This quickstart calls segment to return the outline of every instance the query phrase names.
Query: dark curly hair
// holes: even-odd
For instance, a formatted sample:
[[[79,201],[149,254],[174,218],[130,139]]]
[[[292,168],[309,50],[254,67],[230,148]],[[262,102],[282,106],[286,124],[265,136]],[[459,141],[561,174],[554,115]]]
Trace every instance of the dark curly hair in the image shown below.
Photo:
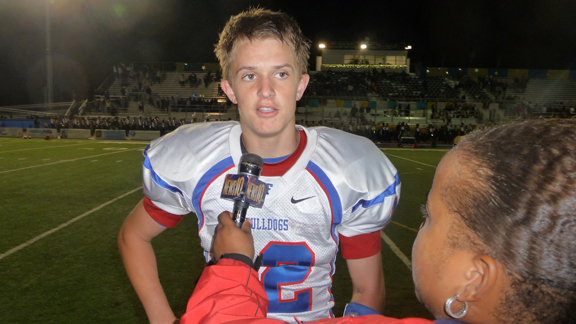
[[[470,134],[462,138],[452,153],[457,154],[459,165],[467,170],[455,181],[444,188],[443,197],[450,210],[459,216],[467,231],[478,239],[470,245],[480,253],[490,255],[508,269],[511,280],[511,291],[506,294],[497,315],[510,319],[522,319],[521,323],[576,323],[576,120],[536,120],[500,126]]]
[[[298,63],[297,68],[301,74],[307,73],[310,46],[311,42],[302,33],[296,21],[285,13],[275,12],[261,8],[252,8],[247,11],[231,17],[225,26],[220,36],[218,44],[215,45],[215,52],[222,68],[224,77],[230,79],[230,68],[238,42],[244,39],[250,40],[272,37],[288,45],[294,50]]]

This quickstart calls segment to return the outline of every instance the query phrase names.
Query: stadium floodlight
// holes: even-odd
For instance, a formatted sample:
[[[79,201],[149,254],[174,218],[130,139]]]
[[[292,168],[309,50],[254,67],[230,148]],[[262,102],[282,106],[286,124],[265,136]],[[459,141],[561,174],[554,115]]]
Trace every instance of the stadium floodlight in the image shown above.
[[[319,46],[320,49],[322,49],[326,48],[326,45],[324,43],[320,43]]]
[[[361,49],[366,49],[367,47],[367,45],[365,44],[361,44],[360,48],[361,46]]]
[[[413,48],[411,47],[413,46],[409,45],[405,47],[405,50],[410,50]]]

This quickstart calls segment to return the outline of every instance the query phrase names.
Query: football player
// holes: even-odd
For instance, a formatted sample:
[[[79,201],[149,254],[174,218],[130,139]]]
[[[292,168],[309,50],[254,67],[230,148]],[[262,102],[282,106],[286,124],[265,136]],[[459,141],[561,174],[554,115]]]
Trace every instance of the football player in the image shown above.
[[[295,124],[296,103],[302,96],[308,83],[307,65],[310,43],[303,35],[295,21],[286,14],[257,8],[232,17],[223,30],[215,51],[223,71],[222,89],[233,103],[238,105],[240,122],[216,122],[187,125],[151,143],[144,153],[144,198],[129,215],[119,234],[120,251],[129,277],[152,323],[173,323],[177,320],[170,307],[159,281],[154,253],[150,241],[166,229],[177,225],[184,215],[193,212],[198,216],[198,231],[207,261],[211,259],[210,248],[219,213],[232,210],[232,202],[219,198],[226,174],[236,173],[240,157],[244,152],[254,153],[265,159],[260,179],[268,184],[263,208],[249,210],[256,253],[262,261],[259,274],[270,300],[269,316],[293,322],[295,314],[300,321],[331,317],[334,300],[330,289],[338,250],[347,261],[353,287],[353,295],[348,312],[375,313],[382,311],[384,299],[384,280],[380,250],[380,231],[389,222],[400,194],[400,182],[395,168],[381,151],[370,141],[338,130],[322,127],[310,129]]]

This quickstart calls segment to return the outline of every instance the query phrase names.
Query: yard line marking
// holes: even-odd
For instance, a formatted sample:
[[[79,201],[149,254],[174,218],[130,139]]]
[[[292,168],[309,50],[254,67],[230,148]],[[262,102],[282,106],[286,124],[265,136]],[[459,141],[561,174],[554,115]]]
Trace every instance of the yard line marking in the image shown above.
[[[422,168],[418,168],[418,167],[415,169],[422,170],[424,170]]]
[[[93,150],[96,148],[79,148],[79,150]]]
[[[52,148],[65,147],[74,146],[92,144],[90,143],[83,143],[79,144],[74,144],[68,145],[54,146],[48,147],[50,146],[44,147],[39,147],[33,148],[23,149],[8,151],[1,151],[0,153],[4,153],[15,152],[31,150],[43,149]]]
[[[147,145],[152,141],[120,141],[106,141],[98,140],[94,143],[103,144],[113,144],[132,145]]]
[[[0,254],[0,260],[24,248],[45,237],[85,217],[113,203],[137,191],[142,189],[142,185],[138,187],[111,200],[101,205],[94,208],[89,211],[74,218],[46,232],[20,245],[16,247],[11,249],[3,254]]]
[[[122,162],[122,160],[117,160],[119,161],[115,161],[118,163]]]
[[[46,166],[63,163],[68,162],[74,162],[78,160],[86,159],[91,158],[108,155],[122,153],[136,150],[138,149],[130,149],[132,150],[114,151],[116,152],[107,153],[91,156],[74,159],[66,160],[62,160],[55,162],[32,166],[22,168],[3,171],[0,171],[0,174],[29,169]]]
[[[427,164],[417,161],[413,160],[398,156],[391,154],[385,154],[388,156],[392,156],[397,158],[402,159],[416,163],[420,164],[434,168],[436,168],[436,166]]]
[[[411,272],[412,270],[411,265],[411,261],[406,257],[396,245],[382,230],[381,233],[381,237],[382,239],[392,250],[401,260],[408,268]]]
[[[52,159],[49,158],[45,158],[47,159],[42,159],[42,161],[47,161]]]
[[[393,221],[390,222],[396,225],[407,229],[413,231],[417,233],[418,231],[419,230],[415,229],[412,228],[397,222]]]

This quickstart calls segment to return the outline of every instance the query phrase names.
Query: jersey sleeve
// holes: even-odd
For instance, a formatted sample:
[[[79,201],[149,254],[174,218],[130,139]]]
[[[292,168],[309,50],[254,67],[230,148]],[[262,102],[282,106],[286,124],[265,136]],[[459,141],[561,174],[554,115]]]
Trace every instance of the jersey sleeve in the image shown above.
[[[395,207],[399,199],[401,186],[397,170],[383,152],[371,141],[363,137],[355,136],[341,131],[319,127],[317,149],[313,158],[325,172],[337,191],[340,205],[334,204],[341,216],[337,229],[338,234],[341,239],[341,251],[352,258],[367,257],[368,251],[362,251],[363,245],[369,243],[372,247],[369,253],[372,255],[379,251],[379,232],[391,219]]]
[[[339,235],[340,241],[340,248],[341,254],[344,259],[360,259],[372,256],[379,252],[381,248],[381,243],[380,232],[379,230],[372,233],[362,234],[350,237],[347,237],[343,235]]]
[[[154,206],[170,214],[177,215],[186,215],[192,211],[184,190],[180,188],[176,182],[161,176],[155,169],[153,165],[152,158],[150,154],[151,148],[149,147],[144,152],[145,160],[143,166],[143,176],[144,194]]]
[[[379,193],[372,196],[368,192],[365,197],[360,199],[350,208],[344,212],[343,221],[339,230],[339,234],[349,237],[379,231],[386,226],[391,219],[392,215],[400,197],[401,184],[397,172],[389,183],[388,187]],[[382,179],[384,182],[386,179]]]
[[[167,212],[157,206],[146,196],[143,200],[143,205],[147,213],[159,224],[165,227],[170,227],[170,228],[174,227],[183,219],[184,215],[178,215]]]
[[[146,149],[143,154],[145,159],[143,165],[143,181],[144,193],[147,199],[144,202],[147,212],[160,224],[171,228],[177,224],[178,216],[182,216],[194,211],[192,206],[189,192],[189,188],[186,187],[189,182],[187,177],[182,176],[184,170],[193,172],[189,166],[184,164],[183,161],[192,160],[189,156],[191,151],[184,148],[182,144],[186,134],[181,134],[181,131],[176,131],[152,142]],[[175,176],[180,174],[180,178]]]
[[[198,214],[196,208],[200,208],[199,202],[201,198],[196,190],[201,179],[223,160],[230,160],[229,164],[233,164],[227,145],[232,128],[240,126],[235,122],[224,122],[222,123],[198,123],[183,126],[172,132],[152,142],[144,152],[143,175],[144,193],[148,200],[145,205],[148,211],[159,224],[170,227],[175,226],[184,214],[194,213]]]

